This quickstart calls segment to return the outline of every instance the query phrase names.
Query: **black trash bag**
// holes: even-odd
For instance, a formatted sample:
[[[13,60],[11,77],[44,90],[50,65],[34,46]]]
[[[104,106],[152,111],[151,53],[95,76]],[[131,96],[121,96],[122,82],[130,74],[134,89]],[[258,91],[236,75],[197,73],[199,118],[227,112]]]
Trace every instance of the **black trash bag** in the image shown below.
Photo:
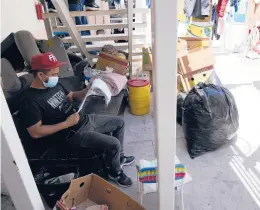
[[[185,99],[187,95],[185,92],[180,92],[177,96],[177,108],[176,119],[178,124],[182,125],[182,120],[183,104]]]
[[[183,106],[183,129],[185,137],[187,141],[188,151],[191,158],[194,158],[203,154],[209,151],[213,151],[217,149],[231,140],[233,140],[236,135],[239,125],[239,117],[237,107],[233,95],[226,88],[210,84],[200,83],[192,89],[189,93],[185,99]]]
[[[54,179],[59,177],[60,176],[69,174],[73,173],[74,175],[73,179],[79,178],[79,177],[87,175],[91,173],[87,168],[86,165],[66,164],[48,164],[40,166],[38,165],[31,166],[32,172],[38,189],[40,193],[49,207],[52,209],[56,203],[61,197],[69,187],[70,183],[70,181],[63,182],[47,182],[46,184],[46,180]],[[100,170],[94,172],[98,175],[104,178],[104,173],[103,169],[98,169]]]

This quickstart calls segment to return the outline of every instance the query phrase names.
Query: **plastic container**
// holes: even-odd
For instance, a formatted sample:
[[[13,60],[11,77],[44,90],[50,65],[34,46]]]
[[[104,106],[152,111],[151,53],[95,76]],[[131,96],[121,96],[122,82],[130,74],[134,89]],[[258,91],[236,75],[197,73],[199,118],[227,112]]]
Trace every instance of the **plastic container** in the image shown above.
[[[131,114],[140,116],[143,115],[148,114],[150,111],[150,84],[148,80],[143,80],[133,79],[128,81],[129,98],[130,112]]]

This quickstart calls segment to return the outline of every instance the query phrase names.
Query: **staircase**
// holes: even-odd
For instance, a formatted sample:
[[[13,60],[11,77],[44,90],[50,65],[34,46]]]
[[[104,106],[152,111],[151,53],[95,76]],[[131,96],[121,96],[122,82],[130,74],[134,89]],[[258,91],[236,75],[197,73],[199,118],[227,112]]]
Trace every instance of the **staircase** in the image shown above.
[[[130,75],[132,75],[132,62],[141,60],[142,51],[142,47],[148,44],[149,39],[147,36],[147,26],[150,24],[147,20],[147,16],[150,12],[150,9],[146,8],[146,0],[127,0],[126,6],[123,1],[122,5],[118,5],[116,9],[108,9],[108,3],[101,0],[95,0],[100,6],[100,10],[96,11],[79,11],[69,12],[66,2],[63,0],[52,0],[52,2],[58,12],[51,13],[49,12],[46,4],[44,4],[44,13],[43,15],[48,38],[52,37],[54,32],[66,32],[70,35],[62,38],[63,42],[71,45],[68,50],[75,53],[81,53],[83,57],[84,57],[93,63],[96,61],[97,55],[93,55],[88,52],[101,49],[105,42],[103,41],[111,41],[126,40],[126,42],[115,42],[113,45],[119,49],[129,53],[130,69]],[[74,18],[77,16],[86,16],[89,23],[88,25],[75,25]],[[79,32],[86,30],[91,30],[91,35],[87,36],[81,36]],[[124,33],[116,34],[110,33],[115,29],[124,29]],[[106,33],[98,36],[95,32],[100,29],[103,29]],[[93,18],[100,21],[97,23],[90,23]],[[87,42],[93,42],[89,45],[84,44]],[[61,20],[62,24],[59,24],[58,18]],[[134,5],[134,1],[136,1]],[[138,7],[140,8],[133,8]]]

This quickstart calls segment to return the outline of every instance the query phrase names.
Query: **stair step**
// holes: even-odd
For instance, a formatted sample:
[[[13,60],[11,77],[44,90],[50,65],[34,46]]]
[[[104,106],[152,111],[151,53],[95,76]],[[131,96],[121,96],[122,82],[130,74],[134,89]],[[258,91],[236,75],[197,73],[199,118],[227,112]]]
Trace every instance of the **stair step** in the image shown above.
[[[108,29],[113,29],[128,28],[128,24],[120,23],[111,23],[109,24],[105,24],[95,25],[97,24],[89,25],[78,25],[76,26],[78,30],[78,31],[91,30]],[[68,32],[67,28],[64,26],[59,26],[57,27],[53,27],[53,31],[56,32]],[[147,25],[147,23],[133,23],[133,28],[145,28]]]
[[[133,58],[134,57],[143,55],[142,54],[142,52],[136,52],[132,53]],[[98,58],[98,55],[91,55],[92,60],[93,59]],[[135,59],[139,59],[140,57],[139,58],[135,58]]]
[[[90,45],[86,45],[87,50],[90,51],[97,50],[101,50],[104,44],[102,43],[100,44]],[[128,49],[128,43],[116,43],[113,45],[119,49],[123,50],[124,49]],[[68,51],[75,52],[79,52],[79,48],[78,50],[77,46],[72,46],[68,48]],[[141,48],[145,45],[143,44],[134,44],[132,49]]]
[[[89,11],[76,11],[70,12],[71,17],[80,16],[90,16],[107,15],[120,14],[122,15],[127,14],[127,9],[122,9],[120,10],[107,10]],[[135,8],[134,10],[133,8],[133,13],[147,13],[151,10],[147,8]],[[58,13],[43,13],[43,17],[46,18],[51,18],[58,17]]]
[[[102,41],[115,40],[113,41],[122,40],[128,40],[128,34],[111,34],[109,35],[98,35],[82,36],[83,41],[85,42]],[[134,40],[135,39],[145,39],[146,35],[144,34],[137,34],[132,36]],[[65,37],[62,39],[63,43],[73,43],[73,41],[72,37]]]

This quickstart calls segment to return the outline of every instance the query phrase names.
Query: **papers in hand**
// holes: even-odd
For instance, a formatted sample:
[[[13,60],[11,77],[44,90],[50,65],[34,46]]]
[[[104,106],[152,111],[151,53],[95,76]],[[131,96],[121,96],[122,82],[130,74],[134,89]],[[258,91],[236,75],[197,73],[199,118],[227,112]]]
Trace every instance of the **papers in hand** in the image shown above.
[[[78,113],[81,111],[84,106],[86,100],[89,94],[87,93],[89,92],[87,92],[82,102],[81,103],[77,112]]]

